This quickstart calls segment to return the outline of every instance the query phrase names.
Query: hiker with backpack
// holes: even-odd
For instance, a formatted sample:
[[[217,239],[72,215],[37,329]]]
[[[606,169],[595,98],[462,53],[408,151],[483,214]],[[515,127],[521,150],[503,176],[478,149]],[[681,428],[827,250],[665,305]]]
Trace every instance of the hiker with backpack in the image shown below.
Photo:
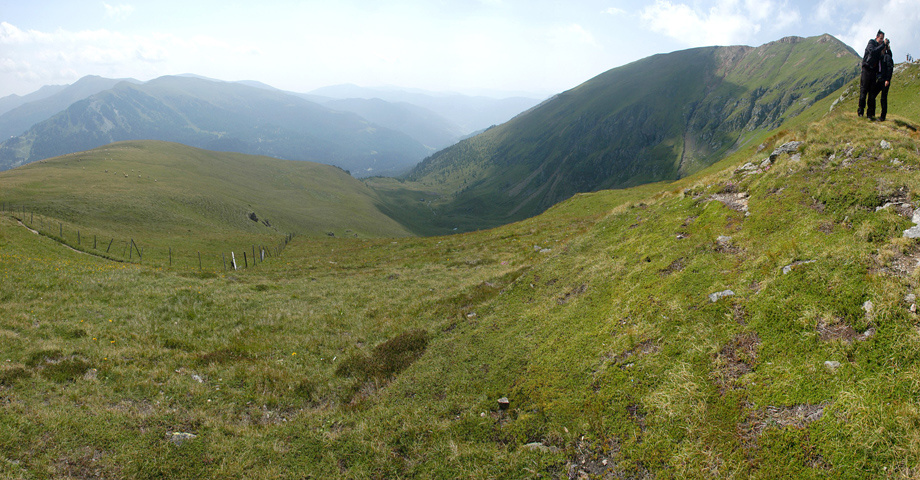
[[[886,39],[885,43],[886,47],[882,54],[880,61],[880,71],[877,80],[876,89],[879,93],[880,105],[880,112],[879,121],[885,121],[887,113],[887,99],[894,68],[894,64],[889,39]]]
[[[862,118],[864,110],[870,120],[875,120],[875,114],[876,106],[875,99],[878,93],[876,87],[880,66],[882,53],[887,47],[884,31],[879,30],[875,38],[870,39],[866,48],[862,62],[862,68],[860,84],[860,91],[857,114]],[[868,109],[866,104],[868,96]]]

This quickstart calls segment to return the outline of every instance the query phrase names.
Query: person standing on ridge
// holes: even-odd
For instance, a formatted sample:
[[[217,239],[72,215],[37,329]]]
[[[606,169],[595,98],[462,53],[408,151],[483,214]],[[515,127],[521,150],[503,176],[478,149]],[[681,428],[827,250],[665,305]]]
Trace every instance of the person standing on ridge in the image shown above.
[[[880,95],[880,106],[881,110],[879,118],[880,121],[885,121],[887,112],[887,101],[890,84],[893,75],[894,65],[889,38],[885,41],[886,48],[881,55],[880,64],[880,71],[876,88]]]
[[[870,39],[866,48],[862,62],[862,68],[860,86],[860,91],[857,115],[862,117],[865,109],[867,96],[869,96],[869,102],[867,114],[870,120],[874,120],[875,114],[875,96],[870,94],[874,89],[878,75],[881,53],[886,48],[885,39],[885,35],[883,31],[879,30],[874,40]]]

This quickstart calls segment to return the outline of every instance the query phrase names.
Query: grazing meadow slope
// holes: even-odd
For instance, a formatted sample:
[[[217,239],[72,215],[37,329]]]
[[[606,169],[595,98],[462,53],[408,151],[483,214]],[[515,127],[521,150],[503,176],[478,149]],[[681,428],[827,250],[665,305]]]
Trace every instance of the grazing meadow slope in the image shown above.
[[[853,95],[844,96],[828,115],[835,93],[806,112],[815,119],[775,131],[699,173],[672,183],[577,195],[534,218],[486,231],[443,237],[385,239],[297,236],[281,254],[255,268],[230,273],[158,268],[83,255],[23,229],[9,212],[0,216],[0,403],[0,476],[7,478],[490,478],[915,478],[920,470],[920,317],[918,313],[920,240],[905,237],[920,201],[919,66],[910,66],[896,74],[888,123],[872,123],[856,117]]]
[[[174,143],[151,141],[132,141],[111,144],[97,149],[42,161],[0,173],[3,201],[27,212],[26,224],[56,238],[62,235],[69,246],[123,260],[125,249],[113,249],[107,245],[112,238],[120,245],[131,239],[146,250],[154,264],[168,262],[168,251],[171,247],[176,255],[193,255],[199,251],[210,256],[255,245],[268,246],[286,234],[349,237],[406,236],[410,233],[379,210],[377,194],[339,168],[327,165],[197,149]]]

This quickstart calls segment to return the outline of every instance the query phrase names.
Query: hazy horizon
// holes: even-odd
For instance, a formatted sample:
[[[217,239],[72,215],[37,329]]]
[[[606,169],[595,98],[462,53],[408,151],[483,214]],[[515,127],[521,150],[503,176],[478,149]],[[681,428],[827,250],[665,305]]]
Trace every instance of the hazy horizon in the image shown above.
[[[30,2],[0,0],[0,97],[32,93],[43,86],[70,84],[87,75],[148,81],[161,76],[188,73],[226,81],[258,81],[283,90],[306,93],[322,87],[350,84],[368,88],[391,87],[471,95],[503,93],[542,97],[567,90],[607,70],[656,54],[710,45],[759,45],[788,36],[834,35],[861,53],[867,40],[881,27],[890,36],[896,61],[919,51],[920,34],[913,28],[920,20],[920,1],[882,0],[869,9],[854,0],[694,0],[644,0],[628,3],[621,0],[584,0],[580,2],[504,0],[401,0],[382,3],[356,0],[323,1],[273,1],[250,4],[221,2],[133,1],[128,2],[41,0]]]

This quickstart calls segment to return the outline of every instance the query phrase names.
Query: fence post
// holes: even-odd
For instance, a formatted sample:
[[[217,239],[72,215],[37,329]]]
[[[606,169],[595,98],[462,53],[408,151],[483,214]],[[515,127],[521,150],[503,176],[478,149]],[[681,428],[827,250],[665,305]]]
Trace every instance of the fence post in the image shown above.
[[[234,271],[237,270],[237,265],[234,252],[231,252],[231,265]]]
[[[81,245],[81,235],[79,230],[77,230],[78,238],[78,246]]]
[[[248,268],[248,263],[246,253],[246,251],[243,252],[244,260],[244,268]]]

